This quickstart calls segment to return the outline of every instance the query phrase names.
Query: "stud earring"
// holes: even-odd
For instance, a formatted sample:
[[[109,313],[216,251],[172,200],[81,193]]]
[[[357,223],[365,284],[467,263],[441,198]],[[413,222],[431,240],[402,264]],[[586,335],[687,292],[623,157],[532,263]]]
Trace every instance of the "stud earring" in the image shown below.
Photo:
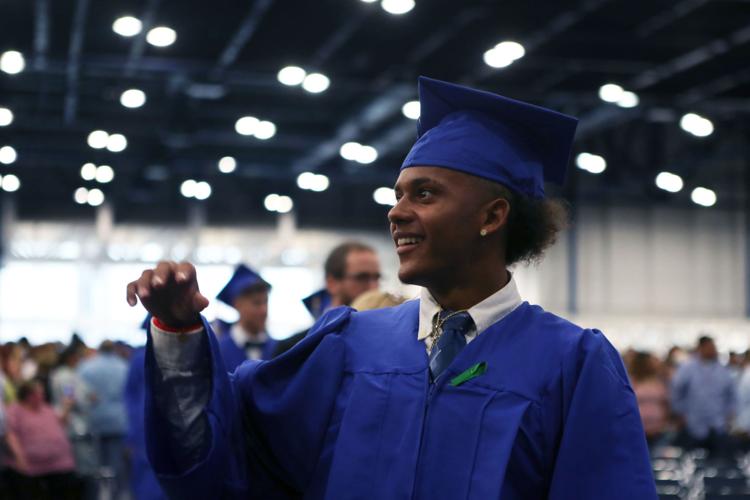
[[[487,235],[487,231],[486,229],[482,229],[480,232],[480,235],[483,237]]]

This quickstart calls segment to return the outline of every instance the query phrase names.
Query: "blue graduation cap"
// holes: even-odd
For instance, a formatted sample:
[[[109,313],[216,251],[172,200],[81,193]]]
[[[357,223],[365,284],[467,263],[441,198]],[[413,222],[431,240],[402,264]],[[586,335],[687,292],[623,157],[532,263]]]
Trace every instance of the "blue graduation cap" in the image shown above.
[[[317,319],[327,310],[332,301],[332,297],[326,289],[322,289],[315,292],[302,300],[304,304],[312,316]]]
[[[501,183],[512,190],[536,198],[544,198],[544,180],[560,184],[564,181],[578,119],[557,112],[495,94],[425,77],[419,77],[419,94],[421,114],[418,124],[418,139],[402,164],[402,169],[414,166],[437,166],[456,170]]]
[[[232,276],[226,285],[216,297],[223,302],[233,307],[235,299],[250,287],[261,283],[266,289],[270,289],[271,285],[264,280],[259,274],[244,264],[240,264],[236,268]]]

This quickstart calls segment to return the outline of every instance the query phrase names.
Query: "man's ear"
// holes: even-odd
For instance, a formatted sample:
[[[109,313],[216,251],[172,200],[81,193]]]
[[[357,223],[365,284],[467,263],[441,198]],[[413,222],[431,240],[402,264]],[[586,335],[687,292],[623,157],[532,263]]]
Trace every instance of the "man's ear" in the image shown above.
[[[482,235],[489,235],[497,232],[507,225],[511,207],[507,199],[503,198],[496,198],[486,203],[482,210],[483,216],[483,222],[481,227]]]

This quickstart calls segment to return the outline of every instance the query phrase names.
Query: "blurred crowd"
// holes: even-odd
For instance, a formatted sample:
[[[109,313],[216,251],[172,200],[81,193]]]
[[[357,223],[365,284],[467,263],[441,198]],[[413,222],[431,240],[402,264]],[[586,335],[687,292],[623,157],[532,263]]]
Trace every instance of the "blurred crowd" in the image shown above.
[[[69,344],[51,343],[33,346],[25,339],[0,345],[0,498],[120,498],[127,494],[127,472],[128,450],[126,439],[128,425],[124,401],[124,392],[132,348],[126,344],[105,341],[96,350],[88,346],[74,334]]]
[[[645,351],[628,350],[622,354],[637,400],[647,439],[652,448],[663,446],[675,446],[685,449],[704,449],[715,456],[730,456],[737,452],[750,451],[750,351],[743,353],[733,352],[720,356],[714,340],[708,336],[701,336],[696,344],[688,348],[673,346],[664,357]]]

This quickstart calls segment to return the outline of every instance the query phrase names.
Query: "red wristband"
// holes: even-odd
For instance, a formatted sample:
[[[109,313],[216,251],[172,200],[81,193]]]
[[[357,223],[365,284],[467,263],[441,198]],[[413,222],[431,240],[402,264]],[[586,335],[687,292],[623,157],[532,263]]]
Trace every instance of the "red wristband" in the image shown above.
[[[202,323],[195,323],[195,324],[183,327],[177,327],[165,324],[156,317],[153,317],[153,321],[154,325],[161,330],[172,333],[184,333],[197,330],[203,327]]]

